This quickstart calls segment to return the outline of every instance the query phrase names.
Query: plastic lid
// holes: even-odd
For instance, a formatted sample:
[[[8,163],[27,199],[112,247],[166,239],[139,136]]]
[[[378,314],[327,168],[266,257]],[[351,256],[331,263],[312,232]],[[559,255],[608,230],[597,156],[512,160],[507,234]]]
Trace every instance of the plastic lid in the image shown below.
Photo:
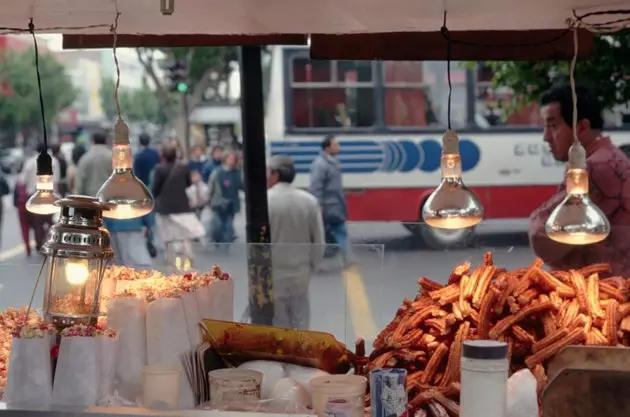
[[[499,359],[506,359],[508,355],[508,344],[504,342],[500,342],[491,340],[472,340],[470,341],[463,341],[463,347],[462,356],[466,358],[475,359],[484,359],[488,360]]]

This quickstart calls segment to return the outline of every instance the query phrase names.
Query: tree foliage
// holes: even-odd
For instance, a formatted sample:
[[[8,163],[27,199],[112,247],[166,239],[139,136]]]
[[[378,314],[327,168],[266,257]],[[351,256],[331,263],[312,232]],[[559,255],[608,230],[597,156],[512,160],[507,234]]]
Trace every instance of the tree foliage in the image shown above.
[[[0,125],[7,129],[41,129],[41,116],[33,48],[22,52],[6,50],[0,56],[0,79],[2,83],[0,93]],[[51,126],[60,111],[72,104],[77,97],[77,93],[63,65],[50,54],[39,54],[39,65],[42,82],[42,91],[47,125]]]
[[[576,70],[576,82],[581,85],[591,87],[598,95],[604,107],[610,109],[617,105],[626,104],[630,99],[630,30],[626,30],[610,35],[595,35],[593,53],[588,59],[578,59]],[[528,62],[498,61],[483,63],[493,70],[493,82],[495,86],[504,86],[512,88],[516,94],[512,105],[516,107],[520,104],[538,101],[542,93],[556,83],[568,81],[569,67],[569,61],[544,61],[532,63]]]
[[[162,124],[166,123],[166,118],[162,107],[154,91],[144,85],[142,88],[134,90],[123,90],[119,91],[119,100],[122,116],[126,119],[133,122],[148,122],[158,124]],[[115,83],[113,79],[109,78],[104,78],[101,83],[100,94],[100,98],[101,104],[106,115],[109,119],[113,119],[116,114],[116,107],[114,95]]]
[[[137,48],[137,55],[151,81],[156,87],[156,91],[161,104],[171,119],[181,116],[182,109],[180,100],[173,100],[173,96],[169,95],[168,82],[165,74],[161,75],[159,68],[164,68],[171,63],[184,59],[188,62],[189,108],[192,109],[202,101],[207,90],[211,89],[218,93],[220,84],[228,80],[234,67],[234,63],[238,61],[238,47],[181,47],[179,48]],[[217,97],[222,100],[226,97]]]

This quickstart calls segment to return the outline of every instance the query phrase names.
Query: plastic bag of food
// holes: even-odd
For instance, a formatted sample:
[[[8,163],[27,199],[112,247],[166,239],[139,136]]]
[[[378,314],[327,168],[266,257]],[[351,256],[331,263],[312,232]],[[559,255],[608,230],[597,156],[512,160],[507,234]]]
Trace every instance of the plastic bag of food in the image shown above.
[[[507,402],[507,417],[538,417],[537,382],[533,374],[527,369],[522,369],[511,376],[508,381]]]
[[[302,384],[291,378],[282,378],[275,384],[272,396],[273,400],[284,400],[297,405],[302,408],[307,408],[311,403],[311,398],[309,394]]]
[[[286,376],[296,381],[302,385],[306,390],[309,394],[309,396],[312,396],[310,380],[316,377],[331,375],[324,371],[315,368],[291,364],[285,364],[284,367]]]
[[[274,389],[278,381],[285,377],[285,370],[282,363],[272,361],[256,360],[243,363],[237,368],[242,369],[254,370],[263,373],[263,380],[261,386],[261,400],[269,399],[273,398]]]

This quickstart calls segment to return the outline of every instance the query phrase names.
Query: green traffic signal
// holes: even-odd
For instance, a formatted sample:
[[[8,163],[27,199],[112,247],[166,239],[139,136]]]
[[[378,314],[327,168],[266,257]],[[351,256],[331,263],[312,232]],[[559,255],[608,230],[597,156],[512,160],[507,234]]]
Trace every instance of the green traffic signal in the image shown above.
[[[177,85],[177,90],[180,92],[184,93],[188,91],[188,87],[186,83],[180,82]]]

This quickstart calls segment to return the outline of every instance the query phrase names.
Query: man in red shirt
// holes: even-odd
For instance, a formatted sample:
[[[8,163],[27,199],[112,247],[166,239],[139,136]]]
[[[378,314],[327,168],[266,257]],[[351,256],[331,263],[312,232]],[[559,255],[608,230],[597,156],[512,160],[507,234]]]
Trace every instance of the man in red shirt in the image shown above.
[[[603,124],[602,109],[597,97],[588,89],[577,87],[577,111],[578,115],[577,134],[579,140],[586,150],[589,176],[589,195],[593,203],[597,205],[609,219],[611,226],[611,234],[606,240],[592,245],[576,246],[559,243],[548,238],[545,231],[545,224],[553,209],[562,201],[566,194],[564,181],[550,199],[533,212],[530,218],[529,239],[534,252],[550,266],[561,269],[578,268],[589,264],[602,262],[610,264],[614,275],[630,276],[630,161],[622,151],[611,142],[610,138],[602,134]],[[568,151],[573,142],[572,121],[573,113],[572,94],[568,84],[549,89],[541,98],[541,114],[544,125],[544,141],[548,143],[552,154],[557,161],[568,162]]]

